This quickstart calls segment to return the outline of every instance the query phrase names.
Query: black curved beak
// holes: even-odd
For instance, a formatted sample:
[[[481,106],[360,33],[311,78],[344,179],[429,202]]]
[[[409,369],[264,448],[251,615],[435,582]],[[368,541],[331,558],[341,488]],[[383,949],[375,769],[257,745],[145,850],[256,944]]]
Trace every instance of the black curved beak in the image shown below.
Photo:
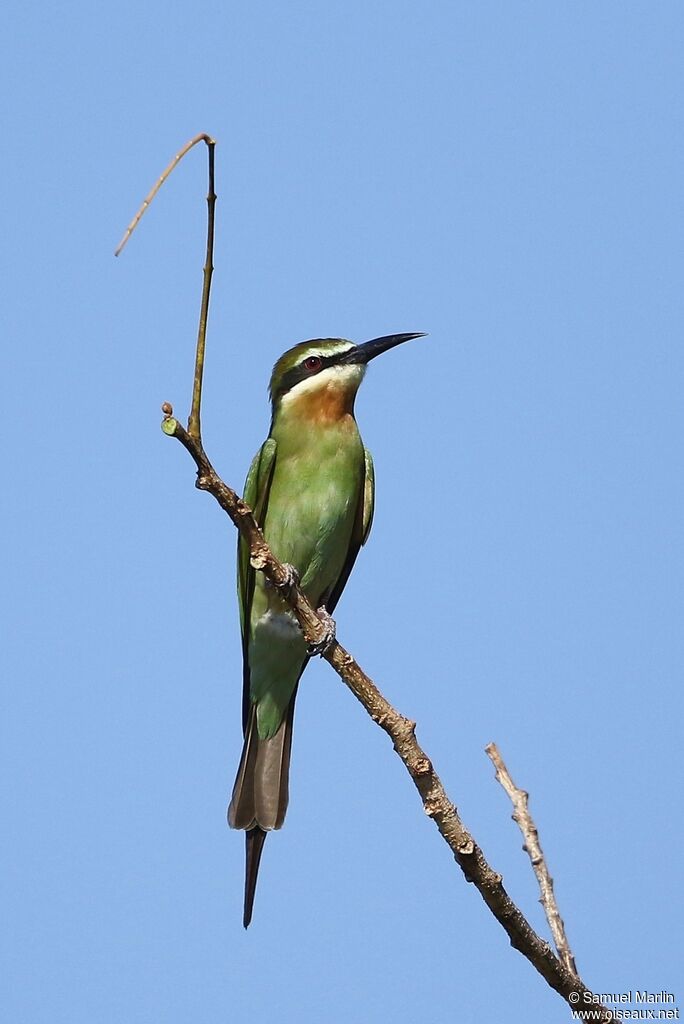
[[[365,364],[380,354],[409,340],[426,336],[426,333],[404,333],[385,336],[370,340],[349,350],[339,359],[339,363]]]

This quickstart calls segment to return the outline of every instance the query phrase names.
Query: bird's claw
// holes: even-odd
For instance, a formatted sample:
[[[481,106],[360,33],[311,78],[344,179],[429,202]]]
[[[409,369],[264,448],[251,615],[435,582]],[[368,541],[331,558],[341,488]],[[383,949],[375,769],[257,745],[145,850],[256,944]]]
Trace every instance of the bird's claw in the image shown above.
[[[321,640],[315,643],[308,645],[307,652],[310,656],[321,655],[325,654],[336,639],[336,625],[334,620],[324,606],[317,609],[317,614],[324,630],[324,634]]]

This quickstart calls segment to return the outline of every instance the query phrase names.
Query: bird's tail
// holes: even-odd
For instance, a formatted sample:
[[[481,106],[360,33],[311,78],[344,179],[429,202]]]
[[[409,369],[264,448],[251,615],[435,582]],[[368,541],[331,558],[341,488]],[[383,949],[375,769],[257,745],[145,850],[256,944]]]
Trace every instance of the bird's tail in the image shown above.
[[[267,832],[282,827],[288,803],[288,784],[294,705],[294,694],[286,715],[276,734],[264,740],[258,736],[255,704],[251,706],[247,721],[243,750],[228,811],[228,822],[231,828],[246,830],[246,871],[243,924],[246,929],[250,923],[261,855]]]

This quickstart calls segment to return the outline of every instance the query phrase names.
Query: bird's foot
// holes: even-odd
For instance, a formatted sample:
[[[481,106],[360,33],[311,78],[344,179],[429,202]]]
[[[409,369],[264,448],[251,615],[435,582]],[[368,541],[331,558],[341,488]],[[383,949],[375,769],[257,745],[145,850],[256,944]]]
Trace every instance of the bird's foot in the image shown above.
[[[310,656],[321,655],[325,654],[336,639],[336,625],[334,620],[324,606],[317,609],[317,614],[325,631],[321,640],[315,643],[309,645],[307,651]]]

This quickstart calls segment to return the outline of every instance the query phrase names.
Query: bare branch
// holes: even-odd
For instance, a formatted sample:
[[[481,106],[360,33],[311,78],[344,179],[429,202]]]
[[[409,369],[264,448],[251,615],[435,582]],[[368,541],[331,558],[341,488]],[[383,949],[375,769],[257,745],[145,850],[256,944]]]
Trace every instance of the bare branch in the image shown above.
[[[472,882],[509,937],[511,944],[528,959],[549,984],[576,1010],[590,1005],[593,1019],[607,1023],[613,1019],[612,1013],[597,1002],[573,969],[556,957],[549,945],[537,934],[506,892],[500,875],[491,868],[449,799],[431,762],[416,740],[414,724],[391,706],[347,650],[336,639],[326,649],[323,655],[378,725],[387,733],[419,792],[425,812],[434,822],[451,850],[467,881]],[[326,636],[326,627],[297,585],[292,584],[291,574],[272,554],[250,508],[216,473],[203,448],[200,429],[201,388],[211,275],[214,228],[213,140],[207,135],[197,135],[172,161],[132,222],[117,252],[122,248],[156,192],[177,163],[193,145],[202,140],[209,146],[209,175],[207,251],[196,359],[192,409],[187,430],[174,418],[172,406],[164,402],[162,429],[167,435],[176,437],[191,455],[197,468],[196,486],[212,495],[229,516],[250,548],[250,563],[277,588],[295,615],[309,645],[319,644]]]
[[[466,879],[474,884],[492,913],[507,933],[512,946],[524,955],[544,978],[574,1009],[590,1005],[596,1020],[607,1022],[613,1019],[610,1011],[593,1001],[591,993],[578,976],[555,956],[549,944],[537,934],[504,889],[501,876],[489,865],[449,799],[431,761],[415,739],[415,724],[392,707],[346,649],[335,639],[323,655],[377,724],[387,733],[419,792],[425,812],[435,823],[440,833],[450,848]],[[249,546],[251,566],[262,572],[280,592],[295,614],[308,644],[320,643],[326,633],[323,623],[298,586],[291,586],[291,577],[283,565],[273,556],[249,507],[215,472],[199,440],[191,436],[171,414],[171,407],[165,402],[162,428],[167,435],[176,437],[191,455],[197,467],[197,487],[210,493],[227,513]]]
[[[553,880],[548,869],[540,843],[538,830],[528,808],[529,794],[515,785],[495,743],[490,743],[484,750],[496,768],[496,778],[509,797],[514,809],[512,817],[521,830],[524,839],[523,850],[528,853],[533,869],[538,881],[541,894],[540,901],[544,909],[559,957],[568,971],[577,976],[576,964],[567,939],[563,920],[559,912],[554,892]]]

